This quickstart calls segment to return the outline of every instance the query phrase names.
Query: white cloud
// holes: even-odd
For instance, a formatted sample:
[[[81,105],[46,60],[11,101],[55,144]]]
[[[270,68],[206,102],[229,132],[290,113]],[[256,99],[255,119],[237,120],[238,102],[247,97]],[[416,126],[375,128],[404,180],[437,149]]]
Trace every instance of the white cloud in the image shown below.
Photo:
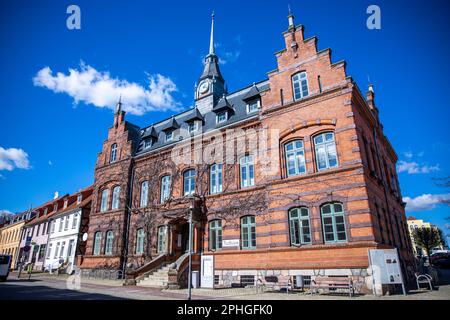
[[[434,209],[437,205],[446,202],[450,201],[450,193],[445,194],[425,194],[418,196],[414,198],[407,197],[403,197],[403,201],[407,204],[406,207],[406,211],[412,212],[413,211],[426,211]]]
[[[410,159],[413,157],[413,153],[411,151],[407,151],[402,154],[407,158]]]
[[[397,167],[398,173],[405,172],[409,174],[417,174],[422,173],[424,174],[432,172],[439,171],[440,169],[438,164],[433,166],[424,165],[420,165],[416,162],[412,161],[408,161],[400,160]]]
[[[30,167],[28,158],[28,154],[24,150],[15,148],[11,148],[5,149],[0,146],[0,170],[4,170],[11,171],[16,168],[23,169],[29,169]]]
[[[232,51],[227,51],[223,53],[223,57],[222,58],[219,54],[219,64],[221,64],[223,65],[229,62],[235,62],[239,57],[241,53],[239,50],[236,50]]]
[[[149,85],[147,89],[136,83],[111,77],[108,71],[98,71],[94,68],[81,62],[79,70],[70,68],[68,75],[58,71],[55,76],[49,67],[45,67],[40,70],[33,79],[34,85],[44,87],[58,93],[66,93],[74,99],[74,103],[77,104],[81,101],[102,108],[114,109],[120,96],[122,96],[123,110],[136,115],[141,115],[149,111],[164,111],[168,110],[179,111],[180,102],[176,102],[172,94],[177,91],[177,87],[171,79],[160,74],[148,75]]]
[[[48,163],[49,166],[52,166],[53,164],[51,160],[49,160]]]

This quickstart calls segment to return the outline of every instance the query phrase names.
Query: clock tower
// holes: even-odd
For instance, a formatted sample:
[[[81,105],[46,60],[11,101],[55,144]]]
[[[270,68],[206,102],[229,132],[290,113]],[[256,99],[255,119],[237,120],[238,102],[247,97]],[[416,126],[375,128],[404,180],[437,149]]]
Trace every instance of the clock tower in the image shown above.
[[[225,82],[221,74],[219,67],[219,61],[218,57],[215,53],[214,36],[214,12],[212,18],[209,54],[205,58],[204,68],[203,72],[198,81],[198,85],[195,89],[196,108],[203,114],[206,112],[211,111],[217,101],[226,93]]]

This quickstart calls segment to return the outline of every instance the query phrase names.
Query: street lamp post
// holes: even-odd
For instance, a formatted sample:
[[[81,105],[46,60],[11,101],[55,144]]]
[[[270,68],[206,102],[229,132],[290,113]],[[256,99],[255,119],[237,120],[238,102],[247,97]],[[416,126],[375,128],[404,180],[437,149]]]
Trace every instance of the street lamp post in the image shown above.
[[[192,282],[192,213],[193,209],[191,203],[189,210],[189,256],[188,275],[188,300],[191,300]]]

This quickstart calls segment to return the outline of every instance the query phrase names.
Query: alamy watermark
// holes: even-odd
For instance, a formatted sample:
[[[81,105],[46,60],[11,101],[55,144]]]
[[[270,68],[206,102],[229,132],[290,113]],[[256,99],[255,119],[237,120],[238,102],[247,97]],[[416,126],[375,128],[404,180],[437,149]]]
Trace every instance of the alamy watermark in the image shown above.
[[[69,5],[67,8],[66,13],[69,14],[66,21],[66,25],[69,30],[73,30],[77,29],[77,30],[81,29],[81,10],[79,6],[77,5]]]
[[[370,15],[367,19],[366,24],[367,28],[370,30],[375,30],[373,29],[380,30],[381,28],[381,10],[379,6],[377,5],[371,5],[367,7],[366,13]]]

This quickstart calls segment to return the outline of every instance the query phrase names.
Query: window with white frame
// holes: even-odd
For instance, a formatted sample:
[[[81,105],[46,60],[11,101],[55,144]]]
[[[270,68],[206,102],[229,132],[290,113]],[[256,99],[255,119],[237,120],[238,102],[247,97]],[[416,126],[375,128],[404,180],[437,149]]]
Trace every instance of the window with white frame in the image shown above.
[[[256,112],[259,110],[260,106],[260,99],[256,99],[251,101],[247,104],[247,113],[251,113]]]
[[[57,259],[58,258],[58,254],[60,246],[60,242],[57,242],[54,254],[54,259]]]
[[[65,247],[65,241],[63,241],[61,245],[61,249],[60,252],[59,257],[62,258],[64,257]]]
[[[296,245],[307,244],[311,243],[311,238],[310,221],[309,212],[308,208],[304,207],[294,208],[289,211],[289,215],[290,237],[291,245]]]
[[[69,224],[69,220],[70,216],[66,216],[65,219],[64,226],[64,230],[68,230]]]
[[[168,130],[170,131],[166,131],[166,141],[172,141],[174,137],[174,130]]]
[[[46,258],[49,259],[50,259],[51,255],[52,247],[53,247],[53,243],[50,243],[47,251],[47,255]]]
[[[185,171],[183,175],[184,185],[184,195],[190,195],[195,193],[195,171],[194,169],[190,169],[190,170]]]
[[[147,138],[145,139],[144,140],[144,149],[150,148],[152,144],[152,142],[151,138]]]
[[[59,223],[59,227],[58,232],[61,232],[63,229],[63,218],[60,218],[58,219]]]
[[[228,112],[226,111],[222,111],[218,113],[217,112],[216,118],[216,122],[217,124],[225,122],[228,120]]]
[[[305,160],[303,140],[295,140],[285,144],[285,148],[286,168],[287,176],[294,176],[306,172]]]
[[[249,187],[254,185],[254,170],[253,155],[249,155],[242,157],[240,160],[240,182],[241,188]]]
[[[188,123],[188,132],[191,133],[196,132],[198,129],[198,122],[196,121],[192,121]]]
[[[222,164],[212,164],[210,168],[210,193],[217,193],[222,192]]]
[[[75,229],[77,227],[78,219],[78,213],[76,213],[73,215],[72,224],[72,229]]]
[[[161,226],[159,227],[158,228],[158,244],[157,249],[158,247],[158,253],[166,252],[166,245],[167,231],[167,227],[165,226]]]
[[[100,211],[103,212],[108,210],[108,203],[109,193],[109,189],[105,189],[102,191],[101,202],[101,206]]]
[[[69,242],[68,248],[67,257],[70,258],[74,252],[74,250],[75,240],[73,239],[72,238]]]
[[[112,163],[116,161],[117,157],[117,144],[115,143],[111,145],[110,156],[110,163]]]
[[[112,205],[112,209],[118,209],[119,207],[120,188],[120,186],[115,186],[113,190]]]
[[[112,255],[113,251],[113,245],[114,237],[113,230],[112,232],[111,230],[106,233],[105,250],[105,255]]]
[[[53,220],[51,223],[51,231],[49,231],[53,234],[55,231],[56,220]]]
[[[136,237],[136,254],[143,254],[144,252],[144,237],[145,239],[144,229],[141,228],[137,230]]]
[[[148,198],[149,186],[148,181],[143,181],[141,184],[140,202],[140,207],[146,207],[148,203]]]
[[[298,100],[303,98],[309,95],[307,76],[306,72],[301,72],[292,76],[292,81],[294,97],[294,100]]]
[[[325,169],[336,167],[338,166],[337,152],[336,149],[334,134],[333,132],[325,132],[314,137],[315,152],[316,158],[316,163],[318,171]]]
[[[168,175],[161,177],[161,196],[160,200],[162,204],[163,203],[168,199],[169,199],[170,195],[171,181],[171,177]]]
[[[93,254],[96,255],[100,255],[101,243],[102,237],[102,233],[100,232],[96,232],[94,235],[94,239]]]
[[[77,204],[80,204],[82,200],[82,194],[80,193],[77,197]]]

